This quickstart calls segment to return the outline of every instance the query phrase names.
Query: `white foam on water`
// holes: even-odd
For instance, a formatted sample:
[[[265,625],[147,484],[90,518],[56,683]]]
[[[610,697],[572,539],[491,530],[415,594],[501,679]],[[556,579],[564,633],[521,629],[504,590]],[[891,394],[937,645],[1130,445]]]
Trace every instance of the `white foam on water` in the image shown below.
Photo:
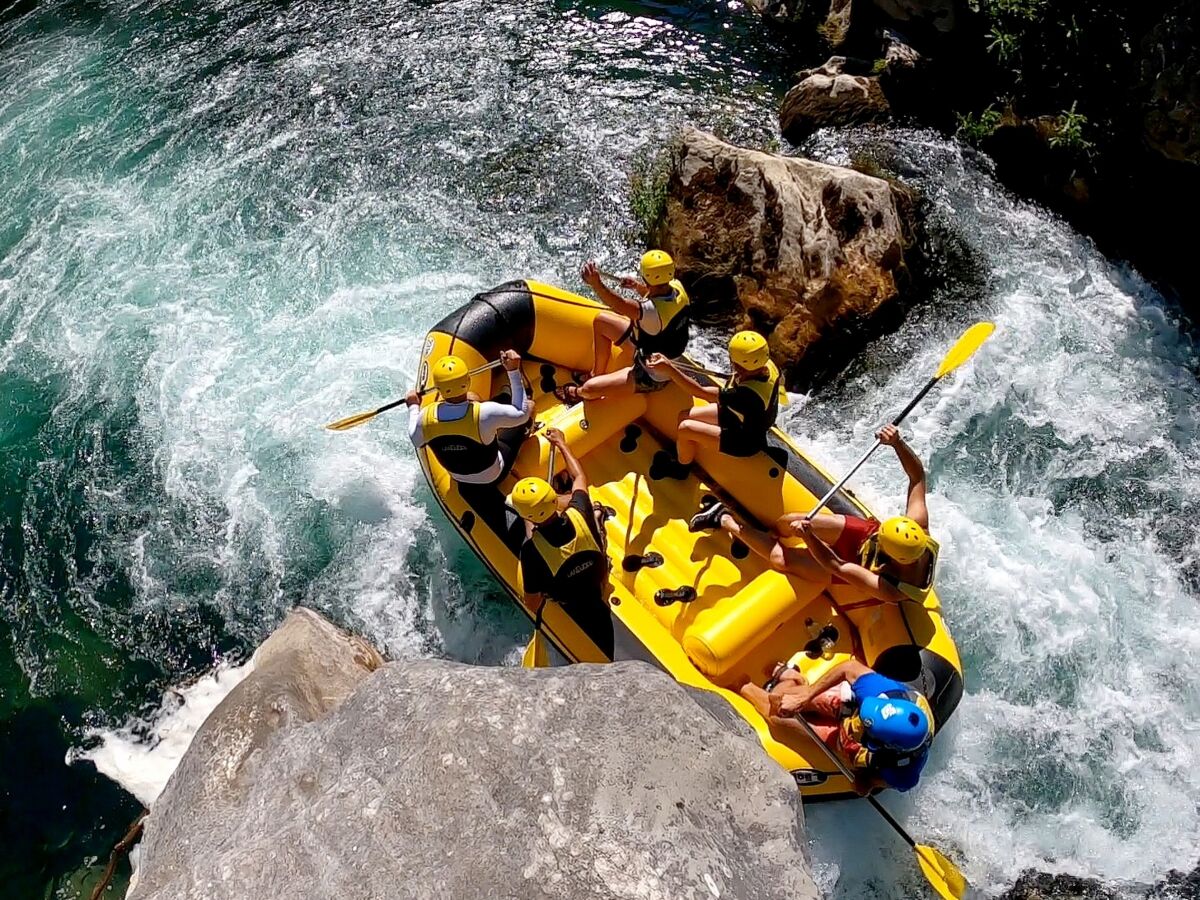
[[[746,62],[757,55],[659,21],[513,4],[505,26],[457,5],[422,6],[418,28],[388,29],[411,9],[386,3],[379,22],[332,14],[319,28],[299,27],[275,66],[254,52],[269,42],[250,20],[236,39],[179,31],[158,39],[108,48],[105,30],[78,36],[65,28],[5,48],[16,79],[0,79],[0,147],[44,147],[36,158],[13,153],[0,181],[13,199],[0,213],[5,232],[21,235],[2,260],[0,373],[55,378],[54,424],[67,434],[77,423],[102,446],[104,417],[87,411],[134,401],[130,470],[80,465],[74,482],[103,528],[103,563],[120,567],[133,586],[131,607],[96,616],[98,634],[120,631],[122,615],[213,607],[230,634],[253,644],[297,601],[330,612],[397,656],[432,654],[514,663],[524,634],[499,591],[447,527],[423,483],[398,410],[344,435],[323,431],[323,423],[404,395],[427,328],[482,287],[525,274],[573,287],[583,257],[632,260],[624,195],[630,156],[654,136],[629,122],[629,102],[642,104],[639,122],[712,124],[717,116],[758,135],[773,128],[778,99]],[[784,412],[792,430],[832,472],[853,461],[971,319],[993,317],[1000,330],[971,363],[939,387],[904,426],[932,473],[931,517],[944,549],[940,589],[967,667],[967,693],[916,793],[885,798],[915,834],[953,852],[975,885],[994,894],[1027,866],[1149,881],[1173,865],[1192,865],[1199,840],[1200,638],[1193,573],[1200,557],[1197,353],[1159,297],[1041,210],[1013,201],[939,136],[894,133],[907,168],[991,272],[981,295],[916,311],[901,331],[876,343],[840,389],[799,399]],[[908,852],[867,809],[839,803],[810,812],[818,870],[839,897],[911,897],[921,889]],[[162,780],[154,747],[176,744],[169,714],[105,735],[113,770],[141,778],[147,797]],[[895,512],[902,477],[885,450],[853,482],[878,512]],[[197,77],[225,48],[227,39],[247,60]],[[723,369],[720,339],[701,336],[700,358]],[[818,139],[817,153],[849,159],[841,136]],[[77,584],[82,614],[92,615],[89,583]],[[464,32],[484,48],[464,65]]]
[[[925,188],[985,254],[994,276],[991,292],[953,323],[910,323],[879,346],[904,349],[896,361],[852,375],[843,394],[855,398],[852,417],[837,416],[838,397],[821,398],[789,414],[790,427],[833,472],[845,467],[870,443],[872,431],[921,386],[961,328],[974,318],[995,320],[997,334],[915,412],[902,429],[931,470],[931,527],[942,543],[940,593],[966,665],[966,696],[940,740],[918,791],[884,798],[918,839],[949,849],[973,884],[988,893],[1001,892],[1026,867],[1094,876],[1113,882],[1153,881],[1173,866],[1191,867],[1200,839],[1200,664],[1195,585],[1186,580],[1198,548],[1194,518],[1200,507],[1200,459],[1192,430],[1200,394],[1195,374],[1200,356],[1153,290],[1100,257],[1089,243],[1043,213],[1009,198],[964,164],[953,145],[933,141],[943,179]],[[868,811],[837,808],[812,810],[817,858],[839,897],[900,895],[895,873],[914,871],[907,849]],[[904,482],[894,455],[884,449],[855,477],[855,490],[881,515],[897,514]]]
[[[133,721],[119,730],[93,730],[88,736],[97,743],[89,749],[73,751],[68,755],[68,762],[83,760],[91,761],[100,772],[120,785],[149,809],[156,801],[206,718],[233,689],[253,671],[253,661],[240,665],[221,664],[212,672],[189,685],[172,689],[164,695],[162,706],[147,719]]]

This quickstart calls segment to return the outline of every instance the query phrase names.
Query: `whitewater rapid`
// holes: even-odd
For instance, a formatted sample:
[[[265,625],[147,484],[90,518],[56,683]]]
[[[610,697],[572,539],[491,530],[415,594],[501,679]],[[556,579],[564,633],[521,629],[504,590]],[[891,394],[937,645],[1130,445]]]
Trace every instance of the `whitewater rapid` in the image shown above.
[[[878,342],[834,386],[791,415],[790,430],[831,463],[847,465],[896,406],[919,388],[963,325],[979,318],[996,322],[996,334],[975,360],[912,415],[904,429],[929,468],[931,524],[944,546],[939,588],[966,667],[966,696],[939,744],[917,796],[887,799],[907,814],[910,827],[956,850],[972,883],[990,893],[1002,890],[1025,867],[1095,876],[1114,883],[1152,881],[1173,866],[1188,869],[1200,843],[1200,728],[1200,626],[1195,618],[1200,552],[1200,458],[1195,437],[1200,399],[1200,352],[1175,310],[1131,270],[1103,259],[1092,244],[1037,207],[1017,201],[995,185],[982,161],[928,132],[891,132],[882,151],[877,131],[821,136],[807,149],[834,163],[873,149],[926,194],[935,224],[960,233],[988,270],[974,290],[953,290],[919,309],[897,333]],[[891,896],[886,874],[846,863],[854,847],[817,843],[822,865],[842,876],[838,896]],[[900,483],[895,461],[880,453],[857,478],[859,491],[877,510],[897,506]],[[842,810],[819,808],[811,814],[820,834],[841,833]],[[856,810],[853,820],[882,843],[888,835],[870,815]]]
[[[217,657],[241,660],[295,602],[314,606],[399,657],[442,654],[477,663],[513,663],[528,628],[439,515],[396,418],[335,435],[323,423],[399,396],[408,387],[426,327],[479,290],[519,275],[575,286],[583,258],[627,269],[637,257],[625,195],[631,161],[681,123],[696,123],[760,145],[775,137],[774,112],[791,68],[778,43],[735,10],[523,1],[486,11],[471,3],[392,3],[362,9],[223,3],[192,17],[156,1],[88,15],[56,3],[4,26],[0,75],[0,273],[0,362],[10,437],[31,479],[16,512],[27,544],[4,560],[15,586],[4,612],[33,692],[76,695],[100,728],[129,739],[168,686],[199,676]],[[886,798],[914,833],[951,851],[976,886],[995,894],[1027,867],[1148,881],[1172,866],[1191,866],[1200,835],[1198,544],[1197,348],[1169,303],[1047,213],[1011,198],[958,145],[928,133],[863,131],[817,137],[808,152],[841,163],[869,150],[926,194],[943,231],[957,236],[947,284],[833,383],[788,410],[786,426],[832,470],[853,461],[969,322],[988,317],[999,329],[984,352],[916,411],[904,429],[930,466],[932,524],[944,547],[940,589],[967,668],[967,692],[918,792]],[[908,853],[866,810],[839,804],[809,811],[819,875],[839,898],[914,896],[918,889]],[[856,478],[856,489],[878,510],[895,508],[901,473],[882,453]],[[721,334],[700,336],[701,353],[715,354]],[[124,762],[149,749],[131,743]]]

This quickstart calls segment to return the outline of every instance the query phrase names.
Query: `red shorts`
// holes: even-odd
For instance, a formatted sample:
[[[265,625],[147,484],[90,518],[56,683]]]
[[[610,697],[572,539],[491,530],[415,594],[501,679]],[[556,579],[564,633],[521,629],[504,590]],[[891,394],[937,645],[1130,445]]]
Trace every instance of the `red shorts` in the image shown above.
[[[842,532],[832,547],[834,551],[843,561],[858,562],[861,549],[866,540],[877,532],[880,526],[880,521],[873,519],[865,519],[855,516],[846,515],[844,527]]]
[[[816,696],[810,703],[810,712],[805,716],[822,742],[833,751],[842,753],[849,760],[854,760],[862,745],[848,736],[841,725],[842,713],[841,686],[837,685]]]

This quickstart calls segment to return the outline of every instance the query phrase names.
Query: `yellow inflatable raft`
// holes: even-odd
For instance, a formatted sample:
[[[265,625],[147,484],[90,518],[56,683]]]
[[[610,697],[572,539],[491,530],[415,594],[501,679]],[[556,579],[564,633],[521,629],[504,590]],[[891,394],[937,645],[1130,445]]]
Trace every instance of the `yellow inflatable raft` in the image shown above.
[[[593,498],[616,511],[605,526],[612,565],[610,606],[615,633],[615,658],[648,660],[685,684],[721,695],[757,733],[766,751],[794,776],[806,799],[853,796],[852,786],[806,737],[773,729],[736,690],[749,677],[761,683],[772,663],[794,657],[811,682],[832,665],[851,657],[915,688],[929,699],[939,729],[954,710],[962,694],[961,661],[934,593],[924,603],[878,604],[846,585],[822,585],[779,574],[723,532],[690,533],[686,524],[708,494],[730,499],[761,523],[773,523],[782,513],[809,510],[833,480],[777,430],[771,432],[768,451],[746,459],[701,451],[697,460],[703,470],[683,480],[661,477],[662,453],[673,443],[678,413],[693,404],[692,398],[674,385],[658,392],[564,407],[553,395],[554,386],[571,381],[571,371],[588,371],[592,362],[592,319],[603,307],[590,299],[534,281],[514,281],[478,295],[428,332],[417,387],[426,387],[430,365],[451,352],[477,368],[511,347],[523,356],[523,374],[536,404],[537,430],[525,443],[510,476],[499,486],[505,493],[520,476],[546,475],[550,448],[540,433],[547,426],[561,429],[591,482]],[[502,491],[471,491],[469,503],[431,453],[419,451],[423,471],[451,522],[533,621],[539,612],[523,605],[517,565],[524,526],[504,507]],[[609,661],[596,644],[563,609],[551,601],[541,612],[540,630],[551,646],[549,663]],[[484,398],[509,391],[503,369],[476,374],[470,389]],[[847,491],[831,500],[830,511],[870,516],[870,511]],[[695,600],[661,605],[662,592],[693,588]],[[616,350],[611,368],[629,364],[628,351]]]

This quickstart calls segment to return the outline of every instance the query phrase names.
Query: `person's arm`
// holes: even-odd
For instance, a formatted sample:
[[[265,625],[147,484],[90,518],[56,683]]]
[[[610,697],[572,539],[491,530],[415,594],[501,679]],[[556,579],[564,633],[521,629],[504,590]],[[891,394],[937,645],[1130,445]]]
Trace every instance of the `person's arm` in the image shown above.
[[[520,369],[521,357],[512,349],[501,352],[500,359],[507,373],[511,394],[511,405],[518,410],[524,411],[527,399]]]
[[[884,444],[893,448],[909,481],[907,493],[906,515],[927,530],[929,526],[926,499],[926,472],[922,462],[902,438],[896,426],[888,424],[882,427],[877,434],[877,438]]]
[[[565,439],[563,432],[556,428],[548,428],[545,433],[546,440],[554,447],[562,458],[566,470],[572,480],[572,491],[588,491],[589,484],[581,464],[571,451]]]
[[[635,300],[624,297],[609,289],[603,282],[598,269],[593,261],[588,261],[581,270],[581,278],[593,291],[602,302],[611,309],[633,321],[637,321],[641,316],[641,306],[639,300]]]
[[[776,695],[772,694],[771,701],[772,713],[782,715],[793,715],[808,706],[812,699],[843,681],[853,684],[859,677],[873,670],[856,660],[848,660],[832,667],[806,689],[794,690],[782,695],[776,700]]]
[[[816,535],[811,522],[805,519],[799,522],[797,526],[810,554],[817,563],[830,574],[835,575],[852,586],[857,587],[886,602],[902,602],[906,597],[897,588],[885,581],[877,574],[856,563],[844,561],[823,541]]]
[[[405,400],[407,407],[408,420],[407,424],[409,437],[415,447],[420,447],[423,443],[423,438],[421,425],[422,411],[420,394],[414,389],[410,389],[407,394]]]
[[[661,374],[666,374],[671,381],[694,396],[714,402],[718,400],[721,390],[716,386],[702,384],[683,371],[671,360],[662,354],[654,353],[647,359],[646,364],[649,368]]]
[[[521,357],[513,349],[501,352],[500,357],[507,372],[513,401],[507,404],[493,401],[485,401],[480,404],[479,413],[480,436],[486,442],[490,442],[500,429],[516,427],[526,423],[533,412],[533,405],[527,398],[521,377],[520,368]]]
[[[636,292],[641,297],[646,297],[650,290],[650,286],[640,279],[632,276],[625,276],[620,279],[620,283],[623,288]]]
[[[532,533],[532,524],[525,520],[527,538],[520,551],[518,570],[519,582],[526,608],[536,610],[544,599],[544,593],[547,586],[545,579],[549,575],[548,570],[543,573],[544,565],[538,565],[543,562],[530,547],[529,538]]]

